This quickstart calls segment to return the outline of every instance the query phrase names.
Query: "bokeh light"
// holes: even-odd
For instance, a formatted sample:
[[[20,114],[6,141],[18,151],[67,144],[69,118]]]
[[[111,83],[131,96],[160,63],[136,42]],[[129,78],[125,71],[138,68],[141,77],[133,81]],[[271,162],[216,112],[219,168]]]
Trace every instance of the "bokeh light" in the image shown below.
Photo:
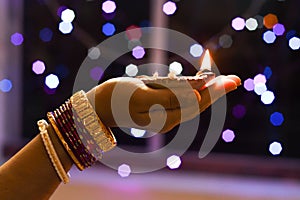
[[[45,81],[45,85],[50,89],[56,89],[58,86],[60,82],[58,77],[56,75],[52,74],[51,74],[47,76],[46,75]]]
[[[275,156],[280,154],[282,151],[282,147],[281,143],[277,142],[272,142],[269,146],[269,152],[273,155]]]
[[[276,38],[276,37],[275,33],[269,30],[267,31],[263,34],[263,39],[267,44],[271,44],[275,42]]]
[[[12,83],[12,81],[8,79],[4,79],[0,81],[0,90],[5,93],[10,92],[13,86]]]
[[[291,30],[287,32],[286,35],[286,39],[289,40],[297,35],[297,31],[295,30]]]
[[[239,31],[243,30],[245,26],[245,19],[244,19],[240,17],[237,17],[233,19],[231,25],[234,30]]]
[[[73,27],[72,23],[68,22],[65,22],[63,21],[59,23],[59,28],[60,32],[64,34],[68,34],[72,32],[73,28]]]
[[[75,14],[73,10],[70,9],[66,9],[62,11],[61,14],[61,20],[64,22],[69,23],[73,22],[73,21],[75,18]]]
[[[270,121],[273,126],[281,126],[284,121],[284,117],[282,113],[278,112],[275,112],[271,114],[270,117]]]
[[[274,35],[281,36],[284,34],[285,30],[285,28],[283,24],[278,23],[273,26],[273,32],[276,34]]]
[[[17,32],[18,33],[15,33],[11,35],[11,43],[16,46],[18,46],[22,44],[24,40],[23,35],[22,34]]]
[[[33,61],[32,67],[32,71],[36,74],[43,74],[46,68],[45,63],[43,61],[39,60],[38,60],[34,62]]]
[[[101,78],[104,72],[102,68],[97,66],[95,68],[94,66],[91,70],[90,68],[90,77],[93,79],[91,80],[99,81]]]
[[[266,91],[262,93],[261,96],[261,100],[264,104],[268,105],[272,103],[273,103],[273,102],[275,98],[275,96],[273,92],[271,91]]]
[[[249,78],[245,80],[243,85],[246,90],[249,91],[253,91],[254,89],[254,83],[253,79]]]
[[[223,131],[222,135],[222,139],[226,142],[228,143],[233,141],[235,137],[234,131],[233,131],[229,129],[228,129],[224,131]]]
[[[264,17],[260,15],[257,15],[253,17],[257,20],[258,26],[259,30],[260,29],[264,27],[263,20]]]
[[[223,48],[230,48],[232,46],[233,40],[231,36],[227,34],[224,34],[220,36],[219,39],[219,45]]]
[[[46,28],[41,29],[39,33],[39,36],[42,41],[46,42],[50,42],[52,39],[53,35],[53,31],[49,28],[46,27]]]
[[[300,38],[296,37],[292,37],[289,41],[289,47],[293,50],[298,50],[300,47]]]
[[[170,169],[175,169],[179,168],[181,164],[181,160],[179,156],[175,155],[171,155],[173,156],[169,156],[167,159],[166,164]]]
[[[176,3],[171,1],[167,1],[169,2],[164,3],[163,8],[163,12],[167,15],[173,15],[175,12],[177,8]]]
[[[173,62],[169,65],[169,72],[172,72],[176,74],[174,75],[178,75],[181,74],[182,70],[183,72],[183,68],[181,64],[181,63],[175,61]]]
[[[141,28],[135,25],[130,25],[132,26],[127,27],[125,32],[128,39],[131,40],[139,40],[142,36],[142,32]]]
[[[104,35],[109,36],[113,35],[114,34],[116,30],[115,26],[111,23],[108,22],[106,23],[102,26],[102,31]]]
[[[272,69],[268,66],[266,66],[263,73],[266,78],[269,79],[271,78],[272,74]]]
[[[190,54],[194,57],[200,57],[203,53],[203,47],[199,44],[193,44],[190,48]]]
[[[132,55],[137,59],[142,59],[144,57],[145,53],[145,52],[144,48],[140,46],[135,46],[137,47],[134,47],[132,51]]]
[[[106,13],[113,13],[116,9],[116,5],[114,1],[108,0],[102,3],[102,10]]]
[[[240,119],[244,117],[246,113],[246,107],[244,105],[238,104],[239,105],[235,105],[232,110],[232,113],[235,118]]]
[[[88,57],[93,60],[95,60],[99,58],[101,54],[100,49],[97,47],[91,47],[88,51]]]
[[[278,23],[278,19],[276,15],[271,13],[266,15],[265,14],[263,22],[265,27],[269,29],[272,29],[274,25]]]
[[[254,91],[257,95],[261,95],[268,90],[267,89],[267,88],[265,84],[263,83],[258,83],[254,85]]]
[[[131,170],[130,166],[126,164],[123,164],[119,166],[118,169],[118,174],[122,177],[124,178],[129,176],[131,172]]]
[[[133,64],[130,64],[126,66],[125,73],[129,76],[136,76],[138,72],[138,67],[137,66]]]
[[[133,128],[132,127],[130,131],[131,133],[134,137],[139,138],[143,137],[146,133],[146,130],[139,129]]]
[[[257,29],[258,25],[258,23],[256,19],[254,18],[250,18],[246,20],[246,27],[249,31],[253,31]]]
[[[265,75],[261,74],[258,74],[254,77],[253,82],[255,84],[261,83],[265,84],[266,83],[266,79]]]

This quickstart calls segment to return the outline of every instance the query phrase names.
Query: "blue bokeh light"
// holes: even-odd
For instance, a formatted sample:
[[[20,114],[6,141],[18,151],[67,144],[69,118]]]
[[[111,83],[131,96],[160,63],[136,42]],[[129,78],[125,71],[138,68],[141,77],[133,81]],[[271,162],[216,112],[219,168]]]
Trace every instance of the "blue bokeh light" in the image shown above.
[[[270,122],[275,126],[281,126],[284,121],[284,117],[282,113],[278,112],[275,112],[271,114],[270,118]]]
[[[263,73],[266,78],[269,79],[270,79],[270,78],[272,75],[272,69],[268,66],[266,66]]]
[[[116,30],[115,26],[111,23],[107,22],[109,23],[105,23],[102,27],[102,31],[106,36],[110,36],[114,34]]]
[[[53,31],[49,28],[46,27],[46,28],[41,29],[39,33],[39,36],[42,41],[46,42],[50,42],[52,39],[53,35]]]
[[[11,80],[7,79],[4,79],[0,81],[0,89],[1,91],[7,93],[5,92],[10,92],[12,88],[12,84]]]

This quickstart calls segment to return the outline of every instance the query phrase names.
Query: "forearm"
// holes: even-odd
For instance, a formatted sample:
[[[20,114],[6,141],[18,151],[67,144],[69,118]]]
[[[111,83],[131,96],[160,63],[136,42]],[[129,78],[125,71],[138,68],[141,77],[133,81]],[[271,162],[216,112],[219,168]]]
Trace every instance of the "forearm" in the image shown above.
[[[1,198],[6,199],[23,199],[47,199],[50,197],[61,182],[49,158],[41,138],[39,134],[35,138],[24,147],[13,157],[0,167],[0,194]],[[54,132],[51,126],[49,126],[48,133],[54,146],[59,158],[63,165],[65,170],[69,171],[72,165],[72,161]]]

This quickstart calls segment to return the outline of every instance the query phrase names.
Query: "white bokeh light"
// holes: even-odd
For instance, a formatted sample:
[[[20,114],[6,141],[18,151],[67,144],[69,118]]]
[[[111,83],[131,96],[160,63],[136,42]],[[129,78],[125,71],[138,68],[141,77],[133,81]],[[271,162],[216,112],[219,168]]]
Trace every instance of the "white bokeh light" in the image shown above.
[[[266,91],[262,93],[261,96],[261,100],[264,104],[268,105],[272,103],[274,101],[275,97],[274,93],[271,91]]]
[[[274,32],[269,30],[267,31],[263,34],[263,39],[267,44],[271,44],[275,42],[276,38],[276,36]]]
[[[203,47],[199,44],[193,44],[190,48],[190,54],[194,57],[200,57],[202,55],[203,51]]]
[[[130,166],[126,164],[123,164],[119,166],[118,169],[118,174],[122,177],[124,178],[129,176],[131,172],[131,170]]]
[[[183,72],[183,68],[181,64],[181,63],[175,61],[173,62],[169,65],[169,71],[175,73],[177,75],[181,74],[182,70]]]
[[[267,92],[267,86],[263,83],[258,83],[254,85],[254,92],[258,95],[262,95],[266,90]]]
[[[169,168],[171,169],[175,169],[179,168],[181,164],[181,160],[179,156],[175,155],[173,155],[167,158],[167,163],[166,163]]]
[[[129,76],[136,76],[138,72],[138,67],[137,66],[133,64],[130,64],[126,66],[125,73]]]
[[[224,131],[223,131],[222,135],[222,139],[226,142],[228,143],[233,141],[235,137],[235,135],[233,131],[228,129]]]
[[[246,20],[246,27],[249,31],[253,31],[257,29],[258,27],[258,23],[256,19],[254,18],[250,18]]]
[[[163,6],[163,11],[166,15],[170,15],[174,14],[177,8],[176,3],[171,1],[166,2]]]
[[[131,131],[130,131],[133,136],[137,138],[141,138],[142,137],[146,134],[146,130],[139,129],[133,128],[131,128]]]
[[[240,17],[237,17],[233,19],[231,24],[233,29],[237,31],[240,31],[244,29],[245,25],[245,19],[244,19]]]
[[[289,41],[289,47],[293,50],[298,50],[300,47],[300,38],[296,37],[292,37]]]
[[[267,80],[265,76],[266,75],[260,74],[258,74],[254,77],[253,82],[255,84],[261,83],[265,84]]]
[[[56,75],[52,74],[51,74],[47,76],[46,76],[45,80],[45,84],[46,84],[48,88],[52,89],[56,89],[58,86],[60,82],[58,77]]]
[[[273,155],[279,155],[282,151],[282,145],[278,142],[274,142],[270,144],[269,149],[270,153]]]
[[[108,0],[104,2],[103,2],[102,6],[102,10],[106,13],[113,13],[116,9],[116,5],[114,1]]]
[[[101,54],[100,49],[97,47],[93,47],[89,49],[88,52],[88,57],[93,60],[95,60],[99,58]]]
[[[68,34],[72,32],[73,28],[73,27],[72,23],[68,22],[65,22],[63,21],[59,23],[59,30],[64,34]]]
[[[71,22],[75,19],[75,14],[73,10],[69,9],[64,9],[66,10],[62,11],[61,16],[61,20],[64,22],[70,23]]]

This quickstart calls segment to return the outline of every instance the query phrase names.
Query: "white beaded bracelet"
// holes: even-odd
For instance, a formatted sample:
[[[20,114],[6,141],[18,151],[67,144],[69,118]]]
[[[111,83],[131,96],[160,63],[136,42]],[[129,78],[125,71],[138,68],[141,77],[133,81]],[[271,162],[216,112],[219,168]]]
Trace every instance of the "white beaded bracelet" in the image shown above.
[[[47,130],[48,124],[45,120],[41,119],[43,120],[39,120],[37,123],[39,127],[41,137],[43,141],[43,143],[50,159],[54,168],[56,172],[59,177],[63,182],[65,184],[69,182],[70,176],[65,170],[58,156],[52,143]]]

